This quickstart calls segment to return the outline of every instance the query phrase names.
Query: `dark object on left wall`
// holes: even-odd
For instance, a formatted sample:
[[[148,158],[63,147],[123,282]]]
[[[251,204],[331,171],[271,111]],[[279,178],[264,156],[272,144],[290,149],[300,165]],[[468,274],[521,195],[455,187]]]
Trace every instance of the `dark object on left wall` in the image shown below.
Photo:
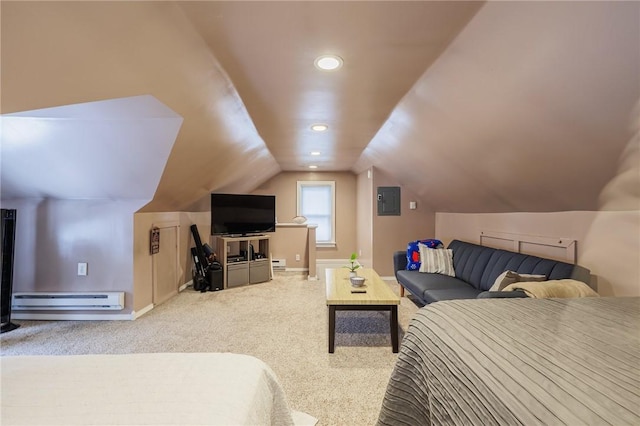
[[[192,277],[193,285],[194,290],[203,292],[207,292],[208,283],[207,283],[205,271],[200,260],[195,247],[191,247],[191,252],[195,267],[193,273]]]
[[[10,332],[20,326],[11,322],[12,287],[13,281],[13,270],[15,246],[15,234],[17,211],[14,209],[1,209],[1,272],[1,291],[0,295],[1,315],[1,333]]]
[[[197,227],[194,223],[190,228],[195,242],[195,247],[190,248],[194,262],[195,268],[193,276],[193,284],[194,290],[203,292],[210,291],[217,291],[223,289],[222,265],[215,259],[215,254],[212,248],[207,244],[202,244]]]

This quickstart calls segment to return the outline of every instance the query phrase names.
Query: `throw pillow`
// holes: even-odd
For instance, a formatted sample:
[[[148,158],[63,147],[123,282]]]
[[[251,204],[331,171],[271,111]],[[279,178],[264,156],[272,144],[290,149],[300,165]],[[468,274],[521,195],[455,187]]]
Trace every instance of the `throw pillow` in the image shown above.
[[[407,250],[407,263],[406,270],[419,270],[421,265],[419,249],[418,244],[422,243],[423,244],[431,248],[442,247],[442,243],[440,240],[432,239],[426,239],[422,240],[418,240],[414,241],[408,243]]]
[[[560,280],[552,280],[540,282],[520,282],[512,284],[506,287],[503,291],[523,290],[529,297],[536,298],[564,298],[587,297],[600,297],[597,293],[586,284],[580,281],[569,279],[562,279]]]
[[[450,249],[432,249],[423,244],[419,244],[419,248],[421,261],[419,272],[430,273],[438,273],[450,276],[455,276],[455,272],[453,266],[453,251]]]
[[[507,270],[497,277],[494,283],[488,291],[504,291],[504,288],[514,283],[520,282],[531,281],[538,282],[547,280],[547,277],[544,275],[520,274],[513,271]]]

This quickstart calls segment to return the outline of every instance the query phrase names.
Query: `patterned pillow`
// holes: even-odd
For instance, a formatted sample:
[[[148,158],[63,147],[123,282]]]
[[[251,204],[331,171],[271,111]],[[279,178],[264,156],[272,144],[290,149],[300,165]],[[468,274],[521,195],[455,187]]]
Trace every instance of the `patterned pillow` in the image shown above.
[[[426,239],[422,240],[418,240],[414,241],[408,243],[407,252],[407,270],[419,270],[421,265],[419,247],[417,246],[421,243],[431,248],[437,248],[443,246],[441,241],[436,239]]]

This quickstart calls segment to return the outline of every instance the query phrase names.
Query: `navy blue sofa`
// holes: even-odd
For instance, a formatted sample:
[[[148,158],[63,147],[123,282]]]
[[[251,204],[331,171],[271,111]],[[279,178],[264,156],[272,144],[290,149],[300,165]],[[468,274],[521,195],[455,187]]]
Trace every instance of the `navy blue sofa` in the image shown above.
[[[501,297],[527,297],[522,291],[504,292],[489,292],[497,277],[505,271],[509,270],[522,274],[530,274],[545,275],[549,280],[570,279],[580,280],[590,286],[590,271],[583,267],[559,261],[487,247],[454,239],[447,247],[453,251],[453,264],[455,272],[455,277],[434,273],[424,273],[406,270],[407,260],[407,251],[398,251],[394,253],[394,267],[396,279],[402,287],[402,295],[405,288],[422,303],[426,304],[438,301],[456,299],[486,298]]]

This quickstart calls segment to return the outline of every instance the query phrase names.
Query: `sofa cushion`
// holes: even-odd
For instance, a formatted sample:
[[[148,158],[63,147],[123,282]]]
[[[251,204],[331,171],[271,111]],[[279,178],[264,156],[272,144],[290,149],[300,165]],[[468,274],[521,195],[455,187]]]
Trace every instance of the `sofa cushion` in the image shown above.
[[[477,297],[477,299],[483,299],[506,298],[526,298],[528,297],[526,293],[520,290],[515,290],[513,291],[496,291],[498,292],[485,291],[481,292]]]
[[[506,270],[510,270],[521,274],[544,275],[549,280],[555,279],[572,278],[585,282],[589,282],[589,275],[588,270],[579,266],[570,264],[564,262],[498,249],[489,249],[493,251],[488,263],[479,283],[479,288],[483,290],[489,290],[495,282],[498,276]],[[586,276],[578,273],[581,271],[586,271]],[[454,253],[454,266],[455,264],[455,251]],[[579,275],[574,276],[574,272]]]
[[[454,288],[438,289],[424,290],[422,299],[427,303],[430,303],[438,301],[461,299],[475,299],[482,292],[468,285],[463,288]]]
[[[396,273],[397,280],[402,284],[402,286],[418,298],[422,298],[423,290],[438,289],[461,288],[469,287],[469,285],[463,281],[454,277],[435,273],[419,273],[416,271],[411,271],[401,270]]]
[[[455,276],[470,284],[475,288],[480,288],[480,283],[485,269],[495,249],[484,247],[478,245],[457,240],[453,240],[449,245],[448,248],[453,250],[454,254],[454,264]],[[494,282],[499,273],[493,277]],[[487,290],[491,285],[484,289]],[[500,273],[505,270],[503,268]]]
[[[419,244],[421,263],[419,270],[422,273],[438,273],[450,276],[455,276],[453,265],[453,253],[451,249],[436,249],[430,248],[423,244]]]
[[[493,286],[498,276],[507,270],[513,271],[519,273],[532,273],[530,270],[533,265],[531,263],[525,264],[528,256],[526,255],[499,249],[494,249],[490,259],[480,281],[480,289],[488,290]],[[543,276],[547,274],[539,274]]]

